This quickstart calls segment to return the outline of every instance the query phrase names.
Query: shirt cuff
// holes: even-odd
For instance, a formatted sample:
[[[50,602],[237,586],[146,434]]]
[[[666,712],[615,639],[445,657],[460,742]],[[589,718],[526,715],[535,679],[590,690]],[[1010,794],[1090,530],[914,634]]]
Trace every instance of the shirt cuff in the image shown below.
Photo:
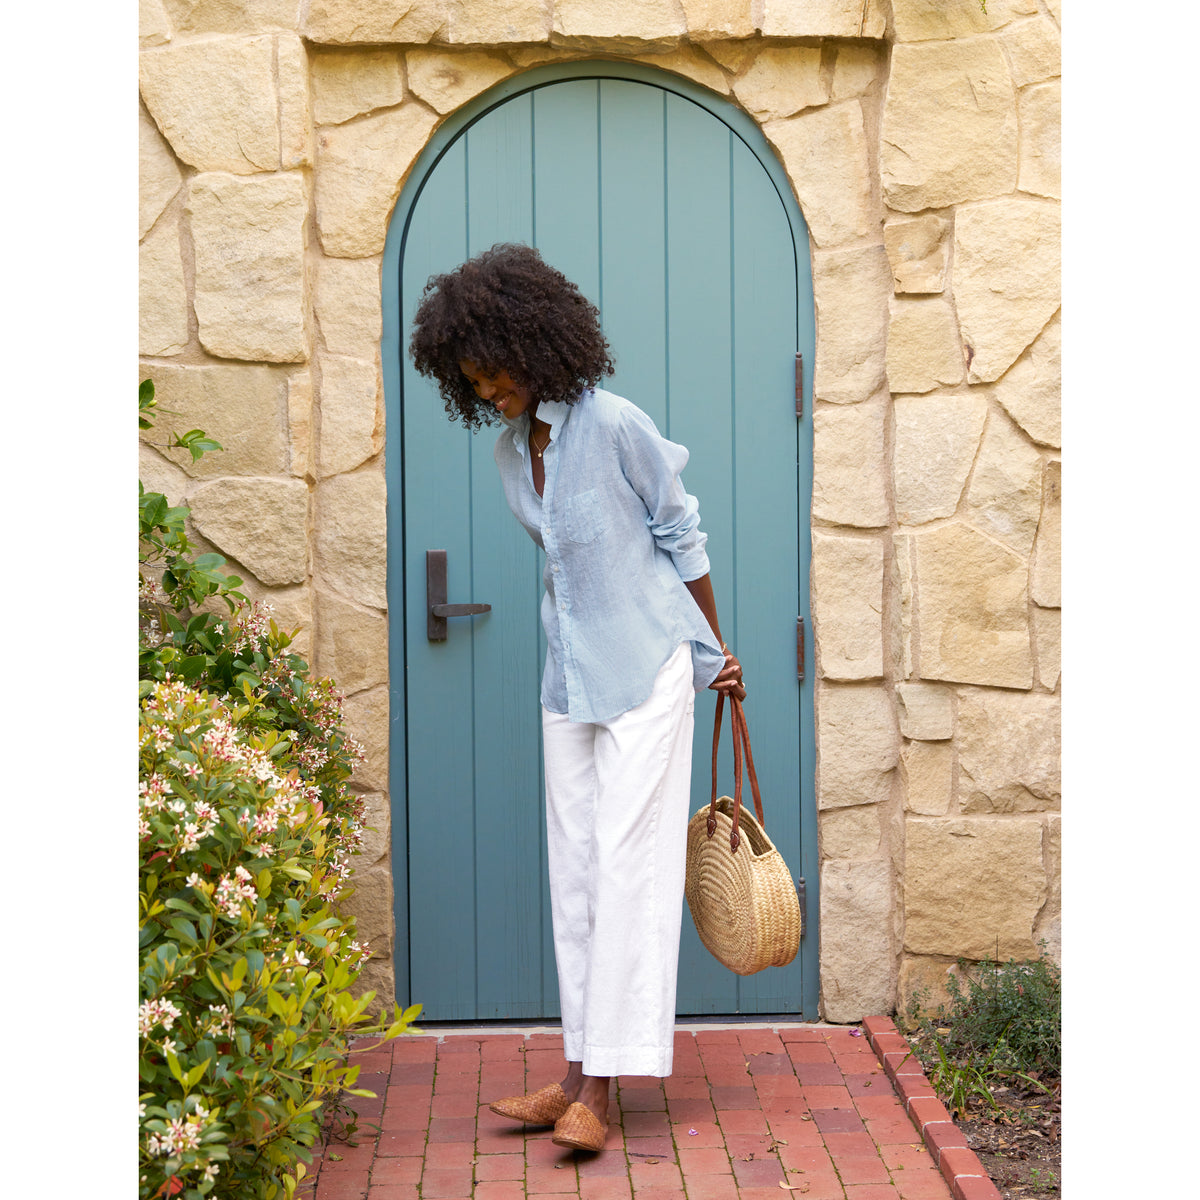
[[[672,552],[672,559],[681,578],[685,583],[699,579],[710,572],[710,562],[705,550],[701,548],[696,548],[685,551]]]

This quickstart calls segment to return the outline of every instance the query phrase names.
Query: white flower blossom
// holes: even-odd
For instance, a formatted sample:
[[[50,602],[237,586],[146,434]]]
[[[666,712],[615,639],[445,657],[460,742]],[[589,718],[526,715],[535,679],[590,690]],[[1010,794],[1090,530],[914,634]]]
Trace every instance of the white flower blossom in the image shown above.
[[[165,1136],[165,1141],[172,1152],[198,1148],[200,1133],[198,1124],[178,1118],[169,1121],[168,1131]]]

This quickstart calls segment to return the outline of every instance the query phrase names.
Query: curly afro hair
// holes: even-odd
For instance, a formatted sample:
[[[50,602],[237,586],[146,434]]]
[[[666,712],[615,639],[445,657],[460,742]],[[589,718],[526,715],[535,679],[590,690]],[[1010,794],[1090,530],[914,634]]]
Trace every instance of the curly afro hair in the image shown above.
[[[500,419],[492,404],[480,399],[459,367],[460,360],[472,361],[490,375],[504,370],[536,400],[575,402],[584,388],[593,387],[615,369],[610,349],[601,329],[598,310],[562,273],[545,263],[536,249],[522,244],[499,244],[473,258],[452,271],[429,279],[416,313],[410,347],[417,371],[436,380],[448,415],[471,430]]]

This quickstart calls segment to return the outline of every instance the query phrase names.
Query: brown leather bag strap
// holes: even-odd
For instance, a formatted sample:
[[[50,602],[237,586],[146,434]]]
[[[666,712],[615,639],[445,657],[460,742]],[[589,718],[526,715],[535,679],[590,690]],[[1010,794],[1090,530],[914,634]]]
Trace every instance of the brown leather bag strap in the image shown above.
[[[731,716],[738,722],[744,747],[747,769],[749,775],[756,814],[760,825],[765,829],[765,822],[761,799],[761,795],[752,755],[747,723],[742,702],[731,698]]]
[[[731,850],[736,852],[740,841],[739,827],[742,802],[743,776],[743,759],[741,738],[736,717],[739,702],[730,696],[731,720],[731,731],[733,735],[735,785],[733,822],[730,837]]]
[[[743,745],[755,808],[760,825],[764,822],[760,791],[751,752],[747,724],[741,702],[730,696],[731,724],[734,749],[734,772],[735,776],[734,807],[730,837],[731,850],[736,852],[740,843],[739,829],[743,786]],[[707,835],[711,838],[716,830],[717,776],[717,766],[720,732],[725,696],[724,692],[718,692],[715,712],[712,757],[712,786],[710,808],[707,824]]]
[[[712,783],[710,810],[707,823],[707,834],[710,839],[714,835],[716,828],[715,814],[716,810],[719,739],[724,701],[724,692],[718,692],[716,704],[713,734],[711,775]]]
[[[718,692],[715,711],[712,753],[712,783],[710,807],[706,825],[707,837],[713,837],[717,829],[716,810],[718,795],[718,757],[722,716],[725,698],[724,692]],[[733,819],[733,826],[730,837],[731,847],[735,852],[740,841],[738,826],[740,818],[741,792],[741,759],[739,739],[737,735],[736,722],[732,722],[734,734],[735,768],[735,801]],[[731,699],[731,705],[736,702]]]

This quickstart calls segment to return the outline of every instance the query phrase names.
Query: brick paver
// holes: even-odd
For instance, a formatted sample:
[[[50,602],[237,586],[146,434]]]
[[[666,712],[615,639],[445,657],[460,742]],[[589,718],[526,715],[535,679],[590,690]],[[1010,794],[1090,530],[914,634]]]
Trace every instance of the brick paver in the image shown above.
[[[297,1194],[303,1200],[720,1200],[776,1200],[784,1194],[811,1200],[998,1200],[999,1194],[932,1090],[891,1019],[873,1016],[860,1026],[785,1025],[681,1030],[676,1033],[675,1073],[671,1078],[629,1077],[613,1081],[606,1150],[595,1156],[555,1147],[549,1128],[524,1128],[490,1113],[490,1099],[536,1089],[560,1077],[562,1067],[560,1034],[486,1029],[420,1034],[354,1055],[361,1068],[359,1085],[376,1091],[377,1098],[351,1098],[359,1117],[356,1147],[334,1141],[316,1158]]]

